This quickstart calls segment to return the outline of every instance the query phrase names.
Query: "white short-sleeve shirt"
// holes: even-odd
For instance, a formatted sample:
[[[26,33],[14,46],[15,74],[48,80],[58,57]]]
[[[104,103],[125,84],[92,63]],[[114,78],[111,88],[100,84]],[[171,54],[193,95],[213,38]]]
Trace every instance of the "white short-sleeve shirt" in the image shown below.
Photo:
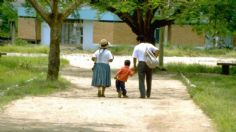
[[[136,45],[133,52],[132,57],[137,59],[139,61],[145,61],[144,54],[146,49],[148,48],[150,51],[155,52],[160,49],[158,49],[158,48],[153,45],[149,43],[141,43],[137,45]]]
[[[96,63],[104,63],[108,64],[110,59],[113,59],[113,55],[112,54],[109,50],[105,49],[100,49],[98,50],[91,56],[96,58]]]

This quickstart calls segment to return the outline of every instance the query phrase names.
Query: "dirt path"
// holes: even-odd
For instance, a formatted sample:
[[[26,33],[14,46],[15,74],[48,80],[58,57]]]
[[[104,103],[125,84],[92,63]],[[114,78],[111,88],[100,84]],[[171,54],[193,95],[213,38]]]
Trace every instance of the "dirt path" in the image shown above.
[[[91,79],[91,72],[92,71],[76,67],[70,67],[69,69],[65,69],[61,72],[65,78],[71,81],[73,85],[71,88],[64,92],[57,93],[46,97],[26,97],[9,104],[6,108],[0,115],[0,132],[81,132],[99,132],[103,131],[110,132],[174,132],[214,132],[215,130],[212,125],[211,121],[193,102],[190,98],[186,90],[186,88],[180,81],[171,79],[173,75],[168,74],[160,76],[154,75],[152,97],[149,99],[140,99],[139,96],[137,80],[137,75],[130,79],[126,84],[128,92],[129,98],[118,98],[114,88],[114,79],[112,82],[112,87],[106,90],[106,98],[100,98],[96,97],[97,89],[90,87]]]

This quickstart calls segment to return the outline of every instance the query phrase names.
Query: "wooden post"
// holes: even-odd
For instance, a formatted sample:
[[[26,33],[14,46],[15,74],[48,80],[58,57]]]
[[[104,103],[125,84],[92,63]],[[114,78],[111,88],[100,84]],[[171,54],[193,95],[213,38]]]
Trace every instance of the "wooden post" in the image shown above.
[[[164,66],[164,58],[163,60],[164,56],[164,42],[163,44],[164,38],[164,27],[161,27],[160,30],[160,41],[159,48],[160,52],[159,57],[159,67],[162,69],[164,69],[163,66],[164,68],[163,64]]]
[[[172,36],[171,31],[171,29],[172,27],[170,23],[168,26],[168,32],[167,30],[168,34],[168,41],[167,39],[169,45],[171,42],[171,34]]]

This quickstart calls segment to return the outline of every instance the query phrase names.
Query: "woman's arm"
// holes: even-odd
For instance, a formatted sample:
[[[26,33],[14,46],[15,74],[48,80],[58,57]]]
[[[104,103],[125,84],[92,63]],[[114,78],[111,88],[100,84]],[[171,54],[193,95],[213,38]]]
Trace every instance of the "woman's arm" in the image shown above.
[[[110,55],[109,59],[110,57],[109,62],[112,62],[114,59],[114,57],[111,53],[110,51]]]
[[[96,57],[92,57],[92,59],[91,57],[92,61],[96,62]]]

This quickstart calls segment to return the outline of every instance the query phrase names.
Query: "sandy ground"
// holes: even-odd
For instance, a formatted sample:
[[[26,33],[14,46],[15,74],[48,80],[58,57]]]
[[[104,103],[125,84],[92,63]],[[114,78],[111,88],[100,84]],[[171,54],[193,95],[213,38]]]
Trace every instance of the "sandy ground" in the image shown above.
[[[137,75],[129,79],[126,85],[129,98],[117,98],[117,94],[114,85],[114,80],[112,80],[112,86],[106,90],[106,98],[100,98],[96,97],[97,89],[90,86],[92,73],[91,72],[92,63],[89,59],[89,57],[81,55],[74,58],[72,57],[68,57],[72,66],[61,71],[61,74],[72,83],[71,88],[66,91],[57,93],[44,97],[28,97],[15,101],[8,105],[0,115],[0,132],[103,132],[158,132],[215,132],[214,126],[209,118],[194,103],[189,96],[184,85],[180,81],[171,79],[174,75],[170,74],[158,75],[153,76],[153,84],[152,95],[150,99],[140,99],[139,96]],[[112,69],[118,68],[126,57],[118,57],[111,65]]]

